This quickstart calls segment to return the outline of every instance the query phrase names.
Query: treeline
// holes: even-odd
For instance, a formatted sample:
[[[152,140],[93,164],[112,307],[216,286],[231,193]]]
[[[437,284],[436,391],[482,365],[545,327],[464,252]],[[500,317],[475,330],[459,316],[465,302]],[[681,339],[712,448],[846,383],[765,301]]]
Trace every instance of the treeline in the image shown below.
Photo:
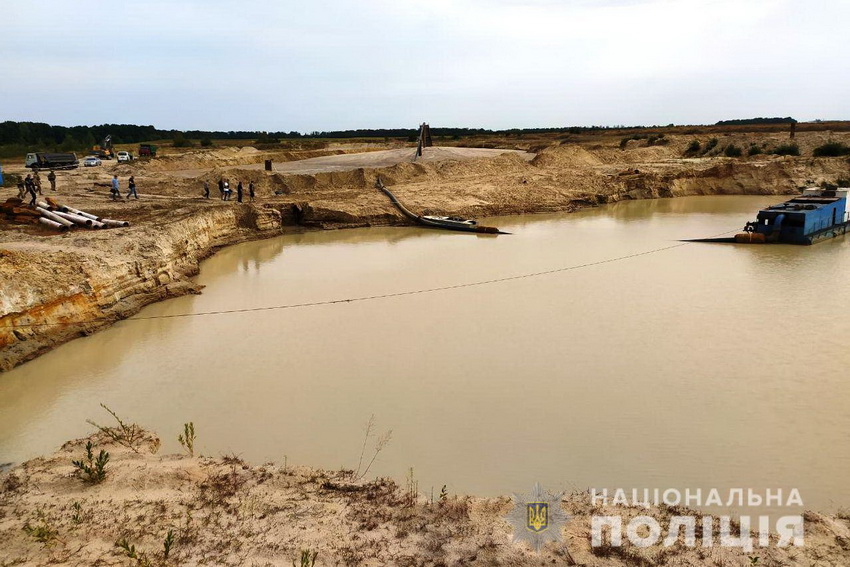
[[[149,141],[181,138],[190,139],[254,140],[260,138],[288,139],[307,138],[406,138],[418,135],[418,128],[368,129],[301,132],[295,131],[266,132],[262,131],[222,131],[159,129],[151,125],[107,124],[92,126],[55,126],[44,123],[6,121],[0,123],[0,146],[21,145],[36,149],[72,149],[92,146],[101,142],[108,135],[112,135],[112,144],[130,144]],[[499,134],[577,133],[610,129],[610,126],[591,126],[585,127],[519,128],[499,130],[479,128],[459,128],[441,127],[431,128],[432,135],[442,137],[460,137]]]
[[[498,130],[475,128],[431,127],[430,129],[432,136],[441,137],[462,137],[486,135],[534,134],[551,133],[572,133],[576,134],[590,131],[607,130],[611,128],[607,126],[591,126],[587,127],[561,127],[539,128],[518,128]],[[304,135],[305,137],[322,138],[405,138],[418,135],[418,128],[399,128],[395,129],[368,129],[325,131],[315,131]]]
[[[757,117],[759,118],[725,120],[719,121],[714,125],[719,126],[739,126],[752,125],[775,124],[782,124],[795,123],[798,121],[791,117],[773,117],[769,118],[765,117]]]
[[[16,144],[58,146],[64,144],[76,144],[93,145],[99,142],[108,135],[112,136],[113,143],[134,143],[166,137],[171,137],[174,131],[162,131],[152,126],[145,126],[122,124],[107,124],[96,126],[75,126],[71,127],[55,126],[44,123],[7,121],[0,123],[0,145]]]

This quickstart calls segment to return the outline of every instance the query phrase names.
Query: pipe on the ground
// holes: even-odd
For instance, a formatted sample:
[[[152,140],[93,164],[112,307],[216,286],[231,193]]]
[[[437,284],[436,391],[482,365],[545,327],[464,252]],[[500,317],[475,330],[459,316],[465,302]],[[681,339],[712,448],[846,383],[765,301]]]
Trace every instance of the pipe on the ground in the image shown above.
[[[129,221],[124,221],[101,218],[99,221],[108,227],[118,228],[119,227],[129,227],[130,225]]]
[[[61,210],[64,212],[69,213],[88,218],[94,221],[102,221],[101,218],[86,212],[67,206],[63,206]]]
[[[92,226],[93,220],[82,216],[71,213],[65,212],[61,212],[57,211],[53,213],[58,215],[77,224],[81,226],[90,227]]]
[[[64,231],[69,230],[67,226],[58,222],[43,216],[39,218],[39,222],[42,224],[60,231]]]
[[[38,207],[35,209],[41,213],[42,217],[47,218],[68,228],[70,228],[75,223],[58,215],[42,207]]]

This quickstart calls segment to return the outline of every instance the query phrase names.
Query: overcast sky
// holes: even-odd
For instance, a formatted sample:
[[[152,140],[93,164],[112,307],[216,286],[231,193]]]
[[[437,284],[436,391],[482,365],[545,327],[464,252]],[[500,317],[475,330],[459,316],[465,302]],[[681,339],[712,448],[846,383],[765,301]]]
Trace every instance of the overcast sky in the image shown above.
[[[352,1],[146,0],[135,2],[80,3],[65,0],[3,1],[0,48],[0,120],[31,120],[64,125],[114,123],[152,124],[161,128],[236,130],[319,130],[414,126],[425,120],[432,125],[496,128],[584,125],[712,123],[722,119],[761,116],[792,116],[800,120],[850,118],[850,0],[366,0]]]

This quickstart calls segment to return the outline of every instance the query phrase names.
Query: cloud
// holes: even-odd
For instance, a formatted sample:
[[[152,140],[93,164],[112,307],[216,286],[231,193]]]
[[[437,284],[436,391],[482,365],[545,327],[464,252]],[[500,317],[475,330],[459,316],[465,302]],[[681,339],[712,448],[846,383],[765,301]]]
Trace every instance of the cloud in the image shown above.
[[[0,43],[4,119],[27,119],[63,123],[138,122],[178,128],[303,130],[414,125],[425,119],[434,124],[492,127],[695,122],[755,114],[793,114],[799,118],[840,118],[848,113],[850,82],[841,71],[850,41],[841,26],[850,18],[850,3],[835,0],[809,5],[782,0],[577,0],[432,0],[422,3],[391,1],[235,2],[228,0],[149,1],[142,4],[115,4],[95,10],[57,0],[43,0],[35,11],[24,2],[5,8],[8,24]]]

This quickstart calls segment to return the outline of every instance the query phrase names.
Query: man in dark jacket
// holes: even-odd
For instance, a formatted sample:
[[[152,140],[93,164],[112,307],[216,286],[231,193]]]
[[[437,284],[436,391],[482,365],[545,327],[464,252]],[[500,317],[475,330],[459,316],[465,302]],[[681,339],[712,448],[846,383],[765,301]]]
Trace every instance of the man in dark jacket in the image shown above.
[[[221,200],[225,200],[224,182],[223,178],[220,178],[218,185],[220,193],[220,196]]]
[[[254,182],[250,181],[248,186],[249,192],[249,198],[250,202],[254,202],[255,195],[255,191]]]
[[[131,195],[138,199],[138,195],[136,191],[136,186],[134,176],[130,176],[128,183],[128,188],[129,190],[126,199],[129,199]]]
[[[243,199],[243,184],[240,180],[237,185],[237,202],[242,203]]]
[[[29,173],[25,179],[24,183],[25,189],[31,197],[31,200],[28,206],[35,207],[37,198],[36,187],[32,177]]]

